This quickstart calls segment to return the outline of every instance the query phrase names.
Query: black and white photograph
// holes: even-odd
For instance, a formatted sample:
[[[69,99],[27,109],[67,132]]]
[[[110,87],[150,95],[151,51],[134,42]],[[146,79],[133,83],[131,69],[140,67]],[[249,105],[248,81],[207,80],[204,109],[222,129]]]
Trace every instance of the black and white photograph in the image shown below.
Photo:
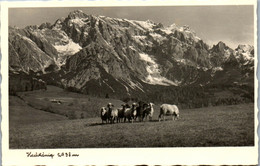
[[[174,5],[86,6],[39,6],[35,7],[15,6],[7,7],[6,43],[2,49],[8,49],[2,55],[2,64],[7,60],[1,71],[6,71],[8,78],[3,77],[2,90],[5,89],[7,100],[2,95],[2,103],[7,102],[7,109],[2,109],[3,119],[7,118],[7,126],[2,126],[2,132],[7,131],[7,143],[9,151],[23,151],[25,159],[51,157],[51,153],[43,150],[77,149],[84,150],[118,150],[142,150],[153,149],[150,153],[156,153],[156,149],[183,149],[238,148],[248,148],[257,149],[257,98],[256,63],[257,59],[256,26],[256,12],[255,3],[236,5]],[[52,158],[66,156],[75,161],[80,154],[68,151],[53,154]],[[121,158],[110,153],[109,157]],[[258,161],[256,156],[252,162]],[[143,157],[148,156],[148,151]],[[174,162],[174,157],[169,160]]]

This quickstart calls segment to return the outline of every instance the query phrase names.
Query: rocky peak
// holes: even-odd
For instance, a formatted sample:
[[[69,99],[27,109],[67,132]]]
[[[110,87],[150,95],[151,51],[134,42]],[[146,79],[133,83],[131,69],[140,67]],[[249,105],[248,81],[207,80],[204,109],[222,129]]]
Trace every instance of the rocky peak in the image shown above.
[[[146,22],[151,24],[155,24],[155,22],[151,20],[147,19],[149,20],[146,20]]]
[[[230,57],[230,56],[234,54],[234,50],[233,50],[227,46],[224,42],[220,41],[220,42],[217,43],[219,44],[213,45],[213,47],[209,50],[210,52],[211,64],[215,67],[217,67],[222,66],[224,62],[228,60]]]
[[[234,50],[239,51],[245,53],[246,52],[250,52],[255,48],[253,46],[246,44],[248,45],[243,45],[242,44],[238,45],[238,47]]]
[[[178,29],[177,25],[174,23],[170,25],[166,28],[169,30],[174,32],[174,31]]]
[[[189,42],[188,43],[192,44],[192,45],[196,43],[194,42],[199,42],[197,41],[201,40],[196,34],[194,30],[193,30],[187,25],[185,25],[183,26],[179,28],[178,27],[178,31],[182,32],[184,35],[186,39],[188,39]]]
[[[187,25],[185,25],[179,28],[181,29],[179,30],[184,31],[191,31],[190,27]]]
[[[154,25],[154,29],[159,28],[157,29],[164,28],[164,27],[162,23],[158,23],[158,25],[157,23],[155,27]]]
[[[50,24],[52,23],[47,22],[46,23],[42,23],[39,27],[39,29],[43,29],[47,28],[50,29],[52,25]]]
[[[242,60],[244,64],[248,64],[249,61],[252,65],[253,64],[254,56],[254,47],[250,45],[244,45],[240,44],[235,50],[236,56],[236,58],[241,60],[241,62]]]
[[[193,35],[195,38],[196,34],[195,31],[191,29],[188,25],[185,25],[181,27],[180,26],[179,31],[184,32],[184,33]]]
[[[162,24],[151,21],[141,21],[88,15],[79,10],[69,13],[67,18],[58,19],[49,29],[50,23],[44,23],[39,27],[28,27],[22,31],[10,33],[9,38],[10,42],[9,51],[9,58],[12,69],[20,68],[27,72],[29,69],[35,71],[51,72],[56,69],[55,63],[59,67],[60,79],[60,83],[65,87],[73,87],[78,89],[83,92],[87,92],[96,89],[91,87],[95,86],[99,89],[106,89],[112,93],[120,93],[143,92],[146,90],[141,86],[152,85],[168,86],[173,85],[179,86],[193,84],[202,78],[202,83],[207,82],[205,75],[211,78],[210,72],[211,68],[217,68],[225,70],[224,62],[229,62],[229,64],[236,65],[240,62],[232,49],[228,47],[225,43],[220,42],[209,49],[208,45],[201,40],[189,26],[177,27],[175,23],[165,28]],[[251,47],[240,45],[237,49],[237,54],[241,49],[241,57],[246,60],[252,57],[242,52],[242,51],[251,50]],[[121,90],[117,87],[121,86]]]
[[[32,30],[30,31],[38,29],[39,26],[37,25],[28,25],[30,26],[26,26],[25,29],[28,30]]]
[[[53,25],[53,28],[60,29],[62,26],[63,21],[64,23],[65,18],[63,17],[57,20],[56,21]]]
[[[227,47],[225,43],[221,41],[220,42],[219,41],[217,45],[213,45],[212,49],[210,49],[214,52],[219,52],[224,53],[225,51],[226,50],[230,48],[228,47]]]
[[[83,18],[84,18],[88,15],[84,13],[84,12],[80,10],[76,10],[74,11],[70,13],[69,12],[68,18],[72,19]]]

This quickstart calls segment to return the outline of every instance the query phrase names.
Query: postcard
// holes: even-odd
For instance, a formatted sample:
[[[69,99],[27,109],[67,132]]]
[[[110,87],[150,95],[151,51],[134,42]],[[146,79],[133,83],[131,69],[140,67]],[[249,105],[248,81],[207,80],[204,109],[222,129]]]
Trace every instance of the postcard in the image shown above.
[[[256,75],[257,65],[257,50],[256,1],[216,1],[190,1],[87,1],[69,2],[65,1],[33,2],[1,2],[1,70],[2,80],[1,84],[2,138],[3,165],[170,165],[256,165],[258,161],[258,139],[257,132],[258,122],[257,113],[258,84]]]

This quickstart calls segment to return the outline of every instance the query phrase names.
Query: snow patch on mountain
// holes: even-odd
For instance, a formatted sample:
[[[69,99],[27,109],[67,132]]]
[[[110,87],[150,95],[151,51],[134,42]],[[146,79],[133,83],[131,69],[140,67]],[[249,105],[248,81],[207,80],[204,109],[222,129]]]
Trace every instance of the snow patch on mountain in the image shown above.
[[[186,38],[190,38],[194,40],[195,42],[199,42],[197,41],[201,40],[197,35],[196,37],[196,33],[191,29],[190,28],[188,25],[185,25],[181,27],[180,26],[179,31],[183,32]]]
[[[70,23],[69,26],[72,26],[74,24],[79,25],[77,26],[82,27],[87,23],[85,22],[89,19],[87,18],[74,18],[76,19],[71,19],[69,23]]]
[[[250,61],[254,60],[254,57],[248,52],[244,53],[242,53],[242,54],[244,58],[245,59]]]
[[[133,46],[129,46],[129,48],[135,51],[137,51]]]
[[[148,38],[145,36],[136,35],[134,36],[133,37],[133,38],[136,42],[137,43],[140,45],[151,46],[152,44],[152,42],[148,40],[145,40]]]
[[[114,92],[116,91],[107,83],[103,80],[101,81]]]
[[[179,84],[177,83],[176,83],[167,79],[166,78],[159,75],[159,76],[149,74],[144,82],[148,83],[149,84],[158,85],[162,85],[166,86],[173,85],[177,86]]]
[[[242,56],[243,59],[247,61],[252,61],[254,60],[254,56],[255,55],[251,54],[251,52],[254,48],[253,46],[249,45],[239,45],[235,50],[235,54],[237,55],[236,57],[237,59],[242,58],[239,56]]]
[[[151,35],[154,39],[154,40],[158,41],[162,41],[166,39],[166,37],[164,37],[161,35],[157,33],[151,33],[148,35]]]
[[[122,79],[123,82],[127,84],[130,88],[134,89],[138,89],[142,91],[142,92],[146,92],[143,90],[143,86],[139,83],[134,83],[134,82],[130,80],[126,80]],[[127,92],[129,92],[129,90],[125,85]]]
[[[146,36],[142,35],[144,36],[136,35],[132,37],[136,38],[135,39],[141,40],[145,40],[146,38]]]
[[[243,52],[250,52],[253,48],[253,46],[246,44],[242,45],[243,44],[238,45],[237,51],[238,50],[241,50]]]
[[[174,32],[175,30],[179,30],[179,28],[175,25],[177,24],[173,24],[169,26],[164,29],[162,29],[166,34],[170,34]]]
[[[214,66],[213,71],[222,71],[224,69],[221,67],[215,67]]]
[[[168,35],[172,33],[174,33],[169,29],[161,29],[161,31],[162,31]]]
[[[128,94],[131,95],[129,93],[129,89],[126,85],[122,84],[125,88]]]
[[[205,67],[197,66],[197,69],[202,69],[204,72],[209,70],[209,68]]]
[[[66,35],[65,38],[63,39],[65,39],[63,43],[65,43],[66,44],[56,43],[55,43],[54,47],[57,51],[59,55],[57,59],[54,59],[57,66],[59,67],[65,64],[66,62],[66,58],[69,56],[73,55],[81,50],[82,48],[79,44],[72,41],[72,39],[69,39]]]
[[[185,65],[188,64],[188,60],[187,59],[179,58],[175,58],[176,62],[177,62],[181,63]]]
[[[223,71],[223,68],[221,67],[214,67],[213,69],[212,67],[211,77],[215,77],[214,76],[217,71]]]
[[[134,23],[136,23],[143,28],[149,31],[150,31],[154,30],[152,29],[154,25],[151,21],[147,20],[149,21],[134,21]]]
[[[57,53],[64,54],[72,55],[80,51],[82,48],[79,44],[72,41],[72,39],[69,39],[68,43],[64,45],[54,45],[55,49],[59,52]]]
[[[143,60],[150,63],[155,64],[155,62],[149,55],[144,53],[140,53],[139,55],[140,55],[141,60]]]
[[[159,85],[163,85],[167,86],[172,85],[177,85],[177,83],[173,83],[175,82],[169,80],[162,76],[161,77],[161,72],[158,65],[149,55],[144,53],[140,53],[140,59],[146,62],[147,66],[146,67],[147,73],[148,71],[148,76],[143,81],[149,84]]]

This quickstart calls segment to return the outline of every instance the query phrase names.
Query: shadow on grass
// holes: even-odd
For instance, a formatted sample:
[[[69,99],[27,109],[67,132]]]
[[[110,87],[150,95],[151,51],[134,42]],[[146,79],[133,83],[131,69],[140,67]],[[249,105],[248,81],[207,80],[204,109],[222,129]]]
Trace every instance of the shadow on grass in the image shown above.
[[[96,126],[109,125],[111,124],[109,123],[92,123],[90,124],[85,124],[86,127]]]
[[[145,123],[156,122],[160,122],[156,119],[152,119],[154,120],[146,120],[145,122],[145,120],[141,122],[142,124],[142,122]]]
[[[144,123],[148,122],[146,123],[152,122],[163,122],[165,120],[161,119],[161,121],[158,120],[158,119],[155,119],[151,120],[143,121]],[[176,120],[168,119],[166,117],[165,121],[179,121],[181,119]]]
[[[142,124],[149,123],[160,122],[157,120],[148,120],[150,121],[146,120],[148,121],[135,121],[132,123],[127,121],[125,122],[116,123],[118,122],[112,123],[95,123],[85,124],[85,127],[99,126],[108,125],[123,124],[127,124],[131,125],[132,124]]]
[[[127,124],[127,122],[125,123],[95,123],[85,124],[86,127],[97,126],[109,125],[122,124]],[[129,122],[128,121],[128,123],[129,123]]]

